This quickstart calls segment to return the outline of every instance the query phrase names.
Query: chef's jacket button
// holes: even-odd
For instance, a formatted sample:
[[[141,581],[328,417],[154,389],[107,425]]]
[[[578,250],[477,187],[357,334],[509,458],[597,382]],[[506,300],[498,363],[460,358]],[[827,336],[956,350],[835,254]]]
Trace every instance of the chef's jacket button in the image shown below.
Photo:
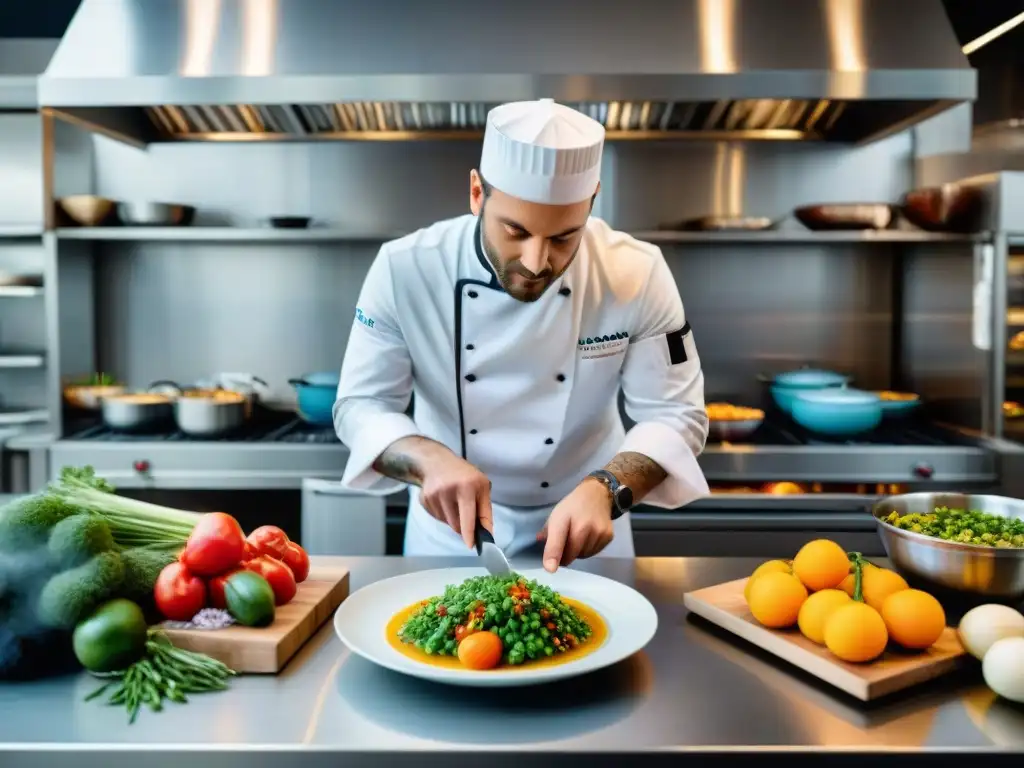
[[[559,373],[556,377],[557,381],[562,382],[566,381],[566,376],[563,374]]]
[[[571,293],[571,289],[567,287],[564,287],[559,290],[559,294],[563,296],[569,296]]]
[[[552,445],[554,442],[555,441],[551,438],[547,438],[546,440],[545,438],[545,444],[548,445]]]
[[[549,487],[549,483],[546,481],[545,481],[540,484],[542,488],[547,488]]]
[[[467,344],[466,346],[466,350],[471,351],[475,349],[475,346],[472,344]]]
[[[478,430],[474,428],[475,429],[472,429],[468,432],[472,435],[476,435],[478,432]]]
[[[476,376],[474,374],[470,373],[465,376],[465,379],[469,382],[473,382],[476,380]]]
[[[472,290],[468,292],[468,297],[472,299],[474,299],[478,297],[478,293],[475,291],[472,291]]]

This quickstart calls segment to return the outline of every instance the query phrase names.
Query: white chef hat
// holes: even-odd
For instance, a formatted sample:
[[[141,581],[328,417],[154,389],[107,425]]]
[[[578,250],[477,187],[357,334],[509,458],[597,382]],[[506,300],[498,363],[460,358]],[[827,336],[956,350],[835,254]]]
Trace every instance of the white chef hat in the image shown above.
[[[511,196],[537,203],[559,205],[575,203],[592,198],[598,186],[605,131],[601,124],[576,110],[556,103],[551,98],[537,101],[515,102],[496,107],[488,113],[479,172],[488,184]]]

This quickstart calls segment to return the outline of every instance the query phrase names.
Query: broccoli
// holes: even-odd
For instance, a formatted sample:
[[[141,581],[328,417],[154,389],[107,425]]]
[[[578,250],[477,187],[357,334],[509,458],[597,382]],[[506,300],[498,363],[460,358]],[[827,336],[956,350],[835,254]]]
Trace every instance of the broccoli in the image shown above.
[[[114,552],[105,552],[96,556],[84,564],[77,567],[57,574],[48,581],[40,594],[37,606],[37,616],[44,625],[52,628],[70,630],[102,602],[115,595],[122,585],[124,576],[124,566],[120,556]]]
[[[79,508],[59,497],[45,494],[37,494],[14,501],[0,509],[0,551],[15,552],[37,547],[45,544],[52,528],[59,522],[80,512]]]
[[[77,567],[97,554],[114,550],[115,544],[109,527],[102,518],[91,514],[80,514],[66,518],[55,525],[50,534],[48,545],[49,554],[55,563],[63,568]]]
[[[155,582],[163,568],[175,560],[177,556],[176,551],[164,549],[142,548],[132,548],[122,552],[121,557],[124,567],[124,580],[118,596],[126,598],[144,607],[152,600]]]

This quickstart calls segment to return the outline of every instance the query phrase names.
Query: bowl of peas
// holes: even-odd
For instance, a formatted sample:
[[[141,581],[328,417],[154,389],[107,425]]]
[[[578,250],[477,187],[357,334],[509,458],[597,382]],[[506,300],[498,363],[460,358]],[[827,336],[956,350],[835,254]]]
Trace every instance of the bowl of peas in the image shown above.
[[[946,493],[911,493],[882,498],[873,505],[872,511],[882,543],[893,566],[909,580],[921,582],[923,586],[948,590],[997,601],[1018,601],[1024,598],[1024,500],[993,495]]]

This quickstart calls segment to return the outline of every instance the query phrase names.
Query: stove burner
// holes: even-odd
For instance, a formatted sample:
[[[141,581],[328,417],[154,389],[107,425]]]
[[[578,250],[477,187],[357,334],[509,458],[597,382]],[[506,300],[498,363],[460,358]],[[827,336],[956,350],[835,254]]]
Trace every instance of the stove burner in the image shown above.
[[[179,431],[153,434],[133,434],[117,432],[104,425],[93,426],[72,434],[64,439],[110,442],[178,442],[201,443],[251,443],[334,444],[340,442],[332,426],[315,426],[296,418],[286,423],[265,425],[252,424],[235,433],[214,437],[193,437]]]

